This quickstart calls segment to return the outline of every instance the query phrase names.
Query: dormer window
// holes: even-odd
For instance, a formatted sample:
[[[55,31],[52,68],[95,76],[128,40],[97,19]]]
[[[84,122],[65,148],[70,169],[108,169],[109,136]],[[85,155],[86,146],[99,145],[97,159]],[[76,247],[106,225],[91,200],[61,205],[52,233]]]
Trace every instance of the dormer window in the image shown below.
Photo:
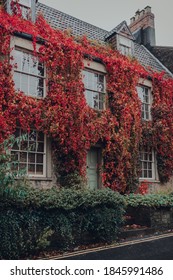
[[[124,55],[132,55],[132,40],[124,37],[124,36],[119,35],[119,48],[120,52]]]

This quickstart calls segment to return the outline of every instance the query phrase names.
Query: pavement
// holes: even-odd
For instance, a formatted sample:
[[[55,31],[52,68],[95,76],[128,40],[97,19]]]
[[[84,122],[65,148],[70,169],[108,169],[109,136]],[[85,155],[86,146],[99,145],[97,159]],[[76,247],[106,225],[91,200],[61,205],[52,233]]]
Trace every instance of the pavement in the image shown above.
[[[55,256],[51,258],[55,260],[61,259],[64,260],[173,260],[173,233],[166,233],[157,236],[145,237],[140,239],[123,242],[115,244],[108,246],[99,247],[99,248],[90,249],[83,251],[78,251],[71,253],[65,253],[60,256]]]

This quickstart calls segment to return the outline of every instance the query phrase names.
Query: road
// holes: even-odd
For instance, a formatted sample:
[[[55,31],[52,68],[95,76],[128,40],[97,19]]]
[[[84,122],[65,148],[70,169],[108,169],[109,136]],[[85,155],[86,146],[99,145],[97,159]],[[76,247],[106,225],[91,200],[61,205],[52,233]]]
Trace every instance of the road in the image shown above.
[[[74,260],[173,260],[173,233],[169,233],[155,237],[151,237],[133,241],[131,241],[114,246],[111,246],[107,248],[103,247],[98,249],[85,251],[86,252],[79,252],[67,254],[60,258],[55,258],[53,259]]]

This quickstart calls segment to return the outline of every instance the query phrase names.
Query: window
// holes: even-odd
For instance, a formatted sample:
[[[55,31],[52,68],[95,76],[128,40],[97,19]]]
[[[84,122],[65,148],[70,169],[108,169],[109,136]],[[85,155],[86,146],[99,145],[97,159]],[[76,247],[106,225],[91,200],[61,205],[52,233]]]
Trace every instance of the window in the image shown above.
[[[19,0],[18,3],[19,3],[22,15],[23,18],[28,20],[29,19],[31,18],[31,0]]]
[[[45,149],[46,143],[44,134],[35,130],[31,130],[30,133],[26,133],[20,129],[17,129],[15,135],[17,137],[22,136],[20,135],[26,134],[26,139],[21,141],[17,144],[18,143],[15,143],[11,151],[12,158],[16,161],[18,161],[18,164],[14,168],[18,170],[21,169],[25,169],[27,174],[27,175],[38,176],[45,176]]]
[[[142,119],[145,120],[150,120],[151,118],[151,111],[150,113],[151,107],[151,89],[145,86],[140,85],[142,86],[137,86],[137,89],[138,95],[142,103]]]
[[[119,35],[118,37],[119,39],[119,48],[120,52],[124,55],[132,55],[132,47],[133,43],[132,40],[123,36]]]
[[[131,48],[127,46],[120,44],[120,52],[124,55],[128,55],[126,56],[131,55]]]
[[[14,61],[17,67],[15,67],[14,71],[14,75],[15,89],[21,91],[22,91],[27,95],[29,95],[35,97],[43,97],[44,95],[45,72],[43,63],[39,62],[37,57],[35,56],[31,53],[24,50],[19,49],[15,49],[14,52]]]
[[[140,155],[140,178],[151,179],[156,179],[156,170],[155,165],[156,167],[154,151],[153,152],[152,148],[146,147],[142,149],[141,148]]]
[[[87,71],[89,70],[84,70],[83,73],[83,77],[85,89],[85,95],[87,103],[90,107],[99,110],[103,110],[104,108],[105,90],[105,75],[101,73],[97,72]]]

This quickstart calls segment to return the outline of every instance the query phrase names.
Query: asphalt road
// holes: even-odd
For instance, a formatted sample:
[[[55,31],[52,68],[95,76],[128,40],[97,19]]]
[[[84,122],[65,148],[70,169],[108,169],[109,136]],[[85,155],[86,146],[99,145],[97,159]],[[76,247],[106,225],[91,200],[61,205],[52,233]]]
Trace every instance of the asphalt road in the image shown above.
[[[60,259],[67,260],[173,260],[173,234],[171,233],[172,234],[163,235],[159,237],[147,238],[149,239],[138,240],[134,242],[131,242],[117,246],[105,249],[96,250],[91,252],[79,252],[74,255],[67,255]]]

